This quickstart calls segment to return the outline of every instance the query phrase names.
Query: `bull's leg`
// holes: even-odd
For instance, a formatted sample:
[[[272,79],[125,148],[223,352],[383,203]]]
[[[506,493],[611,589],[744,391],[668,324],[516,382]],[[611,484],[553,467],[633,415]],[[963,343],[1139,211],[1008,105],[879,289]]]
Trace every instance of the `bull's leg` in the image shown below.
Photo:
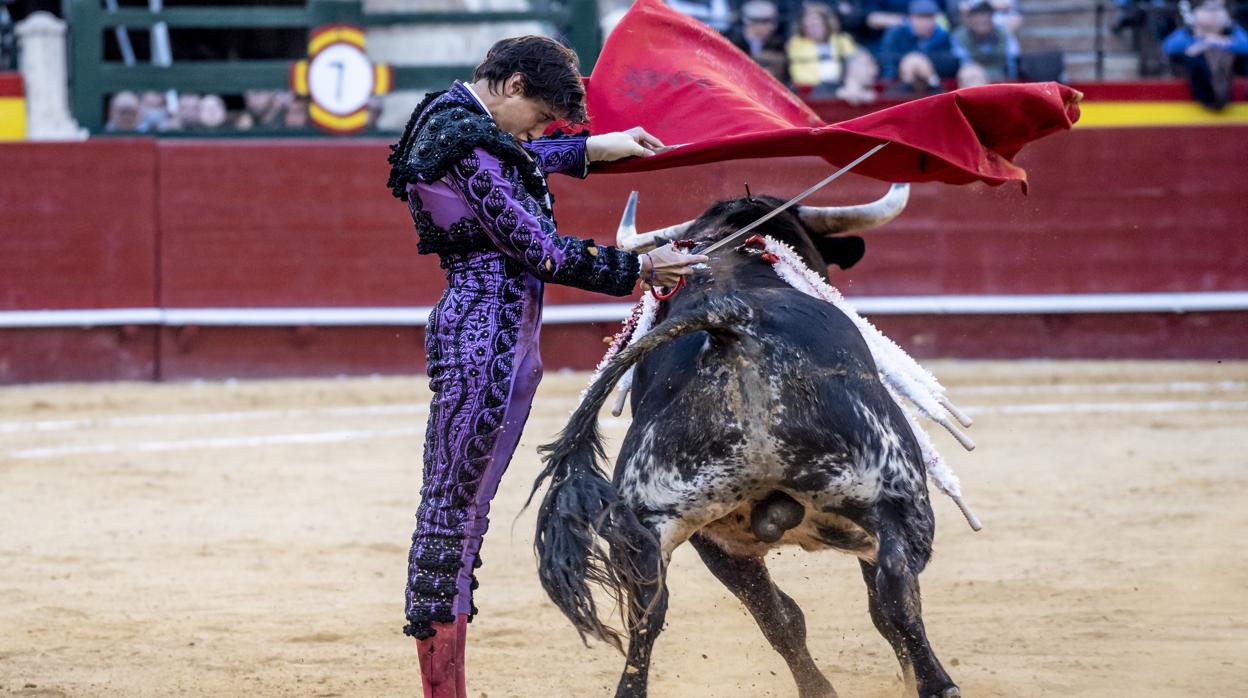
[[[960,695],[958,688],[940,664],[927,639],[921,615],[921,603],[918,572],[926,561],[912,558],[899,525],[886,512],[877,532],[879,547],[876,563],[860,562],[867,587],[871,616],[877,628],[893,647],[902,668],[908,690],[923,698],[955,698]]]
[[[909,652],[900,630],[896,628],[882,607],[877,589],[878,567],[872,563],[860,559],[863,577],[867,588],[870,615],[876,628],[892,647],[901,666],[903,679],[908,693],[912,695],[917,691],[914,671]]]
[[[648,676],[653,646],[664,624],[668,600],[668,594],[665,578],[667,557],[654,540],[635,540],[629,567],[638,572],[627,580],[629,600],[634,610],[629,615],[628,629],[629,635],[626,666],[617,687],[616,698],[645,698],[648,690]]]
[[[815,664],[807,646],[804,616],[799,606],[776,586],[771,579],[763,557],[733,555],[702,534],[696,534],[690,541],[712,573],[740,599],[753,616],[768,641],[787,663],[796,681],[800,698],[835,698],[836,692]]]

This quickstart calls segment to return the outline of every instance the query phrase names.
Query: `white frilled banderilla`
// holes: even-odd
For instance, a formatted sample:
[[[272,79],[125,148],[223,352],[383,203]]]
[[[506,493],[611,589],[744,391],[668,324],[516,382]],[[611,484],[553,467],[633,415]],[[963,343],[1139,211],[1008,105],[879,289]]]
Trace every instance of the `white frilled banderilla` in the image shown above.
[[[959,479],[936,449],[930,437],[899,396],[904,397],[918,411],[950,432],[967,451],[975,449],[975,443],[952,422],[951,417],[964,427],[970,427],[973,421],[947,398],[945,389],[932,374],[859,314],[836,288],[829,284],[807,266],[791,247],[769,237],[755,236],[746,241],[746,246],[760,249],[782,280],[801,292],[832,304],[853,322],[868,346],[879,371],[881,380],[906,415],[920,447],[928,476],[937,487],[954,501],[973,530],[980,531],[982,524],[963,499]],[[645,294],[613,339],[611,345],[599,366],[599,372],[623,348],[640,339],[653,327],[659,301],[650,294]],[[633,381],[635,367],[629,369],[619,383],[617,397],[612,409],[612,415],[620,416]],[[589,383],[594,384],[598,376],[597,371]]]

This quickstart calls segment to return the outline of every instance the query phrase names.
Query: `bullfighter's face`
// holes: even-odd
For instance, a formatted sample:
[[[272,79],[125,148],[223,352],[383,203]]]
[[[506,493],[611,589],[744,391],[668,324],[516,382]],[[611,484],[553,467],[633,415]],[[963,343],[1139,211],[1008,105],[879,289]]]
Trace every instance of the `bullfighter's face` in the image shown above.
[[[546,130],[556,119],[556,115],[550,106],[539,100],[524,95],[523,76],[515,73],[502,84],[501,94],[494,94],[494,103],[488,105],[499,128],[523,141],[540,138]]]

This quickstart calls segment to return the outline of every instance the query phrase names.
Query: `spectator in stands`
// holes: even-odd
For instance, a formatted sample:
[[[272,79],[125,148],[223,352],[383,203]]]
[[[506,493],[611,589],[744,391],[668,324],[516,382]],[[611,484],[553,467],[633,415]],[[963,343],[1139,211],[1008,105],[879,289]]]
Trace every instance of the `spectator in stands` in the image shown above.
[[[723,34],[727,34],[732,26],[733,10],[729,0],[667,0],[668,5],[681,13],[694,18],[710,26]]]
[[[749,55],[761,66],[783,83],[788,83],[788,64],[783,37],[779,30],[778,10],[776,5],[769,0],[748,0],[742,7],[743,26],[729,37],[736,45]]]
[[[975,87],[990,84],[992,81],[988,73],[983,66],[977,63],[966,63],[960,67],[957,76],[958,88]]]
[[[169,130],[193,130],[199,128],[199,95],[191,93],[178,95],[173,115],[166,125]]]
[[[232,112],[230,120],[234,129],[238,131],[247,131],[255,128],[255,119],[249,112],[244,109],[236,112]]]
[[[884,95],[893,98],[908,99],[929,96],[943,92],[940,79],[931,61],[924,53],[913,52],[905,55],[899,63],[897,79],[886,88]]]
[[[870,104],[877,99],[875,84],[879,74],[878,64],[870,53],[864,50],[860,50],[847,61],[845,81],[836,92],[836,97],[854,105]]]
[[[283,126],[288,129],[295,130],[300,130],[308,128],[309,121],[308,108],[308,101],[304,98],[293,98],[285,110],[283,121]]]
[[[137,131],[141,121],[141,105],[139,96],[132,91],[123,91],[114,94],[109,103],[108,120],[105,127],[105,131],[132,132]]]
[[[244,110],[250,117],[254,125],[265,127],[275,127],[280,125],[282,119],[284,107],[292,97],[289,93],[282,93],[272,90],[245,90],[244,95]]]
[[[986,0],[982,0],[968,9],[965,22],[952,33],[951,41],[953,54],[958,58],[961,69],[975,63],[984,70],[990,83],[1018,79],[1019,44],[1013,34],[994,23],[994,7]]]
[[[1215,110],[1224,108],[1231,97],[1231,79],[1236,58],[1248,57],[1248,36],[1243,27],[1233,23],[1224,5],[1219,0],[1207,0],[1193,11],[1191,25],[1177,29],[1166,38],[1162,50],[1175,62],[1185,68],[1193,95],[1202,105]]]
[[[218,129],[226,123],[228,115],[224,99],[220,95],[210,94],[200,98],[198,106],[198,123],[201,128],[211,130]]]
[[[144,133],[153,133],[165,130],[169,115],[165,98],[160,92],[152,91],[145,91],[140,98],[140,121],[137,131]]]
[[[845,82],[847,60],[860,50],[853,38],[841,29],[839,19],[828,6],[818,3],[805,3],[795,34],[788,40],[786,47],[789,74],[793,85],[800,88],[811,88],[810,96],[815,98],[831,96]]]
[[[939,77],[953,78],[958,68],[958,60],[953,54],[949,33],[938,25],[937,19],[940,9],[934,0],[911,0],[908,15],[902,23],[889,29],[882,40],[879,55],[882,75],[886,78],[898,78],[902,59],[912,54],[922,54]]]

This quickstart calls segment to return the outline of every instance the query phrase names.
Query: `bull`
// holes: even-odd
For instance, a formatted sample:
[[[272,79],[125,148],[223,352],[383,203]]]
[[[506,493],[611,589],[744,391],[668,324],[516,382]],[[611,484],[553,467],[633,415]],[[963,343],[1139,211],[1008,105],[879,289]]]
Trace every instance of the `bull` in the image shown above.
[[[807,649],[803,610],[771,581],[764,555],[775,546],[841,550],[859,558],[873,624],[894,649],[911,696],[947,698],[961,695],[928,643],[921,614],[919,576],[931,557],[934,527],[920,439],[886,385],[858,326],[834,305],[792,288],[765,259],[726,248],[660,309],[654,328],[605,363],[556,441],[542,447],[544,467],[532,490],[550,482],[538,511],[536,543],[540,580],[549,596],[582,636],[607,640],[627,656],[616,697],[645,697],[652,648],[662,629],[667,608],[666,566],[674,549],[688,540],[712,573],[747,607],[770,644],[788,664],[802,698],[837,695]],[[789,246],[826,281],[829,262],[848,267],[862,255],[862,239],[838,234],[880,225],[895,217],[907,203],[908,187],[896,184],[883,199],[861,206],[789,209],[755,231]],[[715,242],[782,204],[773,197],[749,196],[715,204],[694,221],[644,235],[622,225],[620,245],[637,251],[678,237],[702,244]],[[596,417],[617,383],[632,369],[632,420],[609,481],[601,464],[606,459]],[[618,602],[627,639],[604,619],[592,590],[601,586]]]

